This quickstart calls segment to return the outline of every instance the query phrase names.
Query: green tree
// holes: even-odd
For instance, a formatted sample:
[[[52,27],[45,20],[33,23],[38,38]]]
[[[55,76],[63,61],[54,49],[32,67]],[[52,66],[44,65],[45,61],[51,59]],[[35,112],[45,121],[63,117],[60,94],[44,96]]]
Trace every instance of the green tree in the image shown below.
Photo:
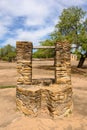
[[[51,45],[55,45],[53,44],[57,41],[64,41],[65,39],[69,41],[71,44],[75,44],[76,45],[76,49],[75,52],[77,55],[79,59],[78,67],[82,67],[83,63],[84,63],[85,59],[87,56],[87,19],[85,19],[86,12],[81,9],[82,8],[77,7],[74,7],[74,6],[63,10],[59,18],[59,22],[56,24],[54,32],[49,35],[51,36],[49,40],[46,40],[40,43],[41,45],[46,46]],[[54,52],[53,49],[49,50],[41,49],[43,50],[38,49],[37,52],[33,53],[36,54],[33,56],[40,57],[38,56],[45,57],[52,57],[54,56]]]
[[[3,48],[0,48],[0,58],[4,56],[4,52]]]
[[[82,29],[79,35],[79,38],[78,38],[80,42],[79,46],[80,48],[80,54],[79,52],[80,60],[78,66],[80,68],[81,68],[84,62],[87,57],[87,18],[83,23]],[[77,52],[78,54],[78,51]]]
[[[0,59],[11,62],[14,60],[15,60],[16,56],[16,51],[15,47],[14,47],[9,44],[0,49]]]
[[[81,8],[77,7],[69,7],[71,8],[64,9],[60,17],[59,16],[59,21],[57,25],[55,27],[55,31],[51,34],[51,38],[55,41],[59,41],[58,40],[60,41],[66,39],[69,41],[70,41],[71,44],[76,44],[77,48],[76,49],[76,53],[80,58],[79,62],[78,67],[82,67],[83,63],[84,63],[85,59],[87,56],[87,18],[85,21],[83,20],[86,13],[87,12],[84,12]],[[80,47],[81,49],[78,48]]]
[[[33,57],[36,58],[50,58],[54,56],[54,49],[38,49],[35,53],[34,51]],[[54,42],[51,40],[46,40],[42,42],[40,42],[41,47],[42,46],[54,46]]]
[[[76,44],[78,44],[79,40],[78,42],[78,36],[81,30],[82,26],[82,21],[81,21],[84,17],[85,16],[85,12],[80,8],[76,7],[69,7],[71,8],[64,9],[60,17],[59,16],[59,20],[58,24],[56,24],[54,33],[50,36],[53,36],[53,39],[60,40],[60,38],[68,39],[70,41]]]

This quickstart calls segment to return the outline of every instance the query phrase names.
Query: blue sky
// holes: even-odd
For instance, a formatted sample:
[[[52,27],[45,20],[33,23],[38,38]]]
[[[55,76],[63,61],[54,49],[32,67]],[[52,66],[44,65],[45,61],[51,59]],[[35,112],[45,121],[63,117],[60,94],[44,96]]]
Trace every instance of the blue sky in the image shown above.
[[[87,11],[87,0],[49,0],[0,0],[0,47],[1,47],[7,44],[10,44],[15,46],[16,41],[32,41],[34,45],[38,45],[40,41],[45,40],[51,32],[53,32],[55,24],[57,23],[60,15],[64,8],[67,8],[73,6],[77,6],[81,7],[84,11]]]

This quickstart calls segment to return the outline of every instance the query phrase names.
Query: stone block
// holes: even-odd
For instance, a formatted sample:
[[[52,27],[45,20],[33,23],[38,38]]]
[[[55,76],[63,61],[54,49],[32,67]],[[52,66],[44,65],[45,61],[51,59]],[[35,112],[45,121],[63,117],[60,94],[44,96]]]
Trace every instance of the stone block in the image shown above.
[[[31,89],[29,85],[25,86],[23,85],[22,87],[18,86],[17,89],[16,97],[17,101],[16,99],[17,107],[17,108],[23,112],[24,113],[28,115],[31,115],[36,116],[38,113],[38,111],[41,107],[41,90],[39,88],[35,88],[33,85]]]
[[[69,93],[72,93],[72,89],[70,88],[65,87],[67,88],[65,89],[63,89],[56,87],[53,88],[50,88],[48,92],[49,96],[48,95],[47,106],[48,108],[51,116],[55,118],[56,117],[60,116],[61,115],[65,115],[65,114],[67,110],[73,108],[71,107],[72,105],[72,96],[71,94],[69,98]]]

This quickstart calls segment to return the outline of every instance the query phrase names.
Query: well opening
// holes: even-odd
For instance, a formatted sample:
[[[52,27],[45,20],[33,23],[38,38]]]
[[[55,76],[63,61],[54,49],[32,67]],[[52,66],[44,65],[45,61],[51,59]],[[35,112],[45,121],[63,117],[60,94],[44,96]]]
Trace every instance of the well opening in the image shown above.
[[[37,85],[41,84],[39,85],[43,84],[41,85],[46,85],[46,86],[54,83],[55,79],[55,71],[54,58],[44,58],[38,57],[40,58],[32,58],[32,84],[39,84]],[[33,46],[33,50],[32,48],[33,51],[37,49],[42,50],[43,53],[44,50],[48,50],[48,48],[51,52],[51,50],[55,50],[55,47],[51,48],[53,47],[47,46]]]

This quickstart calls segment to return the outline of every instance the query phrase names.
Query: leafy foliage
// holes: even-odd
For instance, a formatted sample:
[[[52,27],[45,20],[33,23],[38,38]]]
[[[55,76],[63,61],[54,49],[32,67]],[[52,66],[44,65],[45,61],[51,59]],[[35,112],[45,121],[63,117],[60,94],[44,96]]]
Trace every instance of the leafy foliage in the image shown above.
[[[51,37],[55,40],[56,38],[56,41],[61,40],[68,39],[66,40],[70,41],[71,44],[76,44],[77,48],[76,50],[76,54],[79,56],[80,54],[81,56],[83,51],[85,52],[87,49],[87,19],[84,20],[84,19],[86,12],[84,12],[81,8],[77,7],[69,7],[71,8],[64,9],[60,17],[59,17],[60,19],[58,23],[55,27],[55,31],[51,34]],[[77,51],[79,51],[78,47],[79,48],[80,47],[82,48],[80,52],[77,53]]]
[[[76,46],[75,52],[78,57],[78,58],[83,59],[85,57],[87,57],[87,18],[85,18],[86,12],[81,9],[82,8],[77,7],[73,7],[75,6],[71,7],[66,9],[64,9],[59,18],[59,22],[56,24],[54,32],[50,34],[50,40],[47,40],[43,42],[41,42],[41,45],[51,45],[51,41],[52,42],[52,46],[56,41],[61,41],[68,40],[71,44],[75,44]],[[48,57],[52,56],[55,54],[52,52],[48,51],[48,53],[46,53],[46,51],[43,52],[43,50],[38,50],[38,51],[34,53],[41,56],[44,56],[48,55]],[[80,63],[80,67],[81,67],[85,59],[84,59],[82,63],[81,65]],[[53,51],[52,49],[51,51]],[[42,55],[41,54],[42,52]]]
[[[36,58],[50,58],[54,56],[54,49],[38,49],[35,53],[34,51],[33,57]],[[54,46],[54,42],[51,40],[46,40],[42,42],[40,42],[41,47],[42,46]]]
[[[53,35],[53,38],[57,40],[61,37],[60,36],[65,39],[67,39],[74,43],[75,43],[79,42],[76,40],[78,40],[77,36],[78,36],[82,28],[82,20],[84,17],[85,13],[81,8],[75,7],[69,7],[71,8],[64,9],[60,17],[59,17],[60,19],[58,23],[55,27],[55,32],[54,30],[52,37]],[[56,37],[56,34],[60,34],[58,35]]]
[[[16,51],[15,47],[14,47],[9,44],[7,45],[2,48],[0,48],[0,59],[3,60],[11,62],[14,60],[15,60],[16,56]]]

